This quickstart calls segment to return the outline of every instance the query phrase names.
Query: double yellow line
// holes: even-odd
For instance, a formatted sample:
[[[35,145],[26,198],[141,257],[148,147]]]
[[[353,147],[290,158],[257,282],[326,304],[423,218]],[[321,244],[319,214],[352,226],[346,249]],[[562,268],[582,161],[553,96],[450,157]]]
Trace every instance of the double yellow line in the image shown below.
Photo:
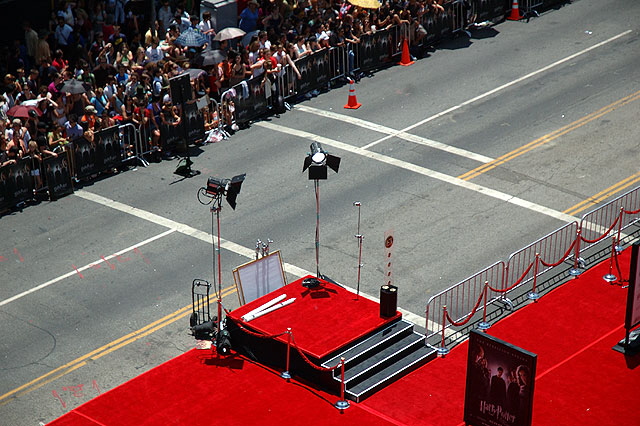
[[[606,106],[578,120],[560,128],[508,153],[459,176],[457,178],[468,181],[480,175],[547,143],[605,115],[613,111],[618,108],[634,101],[640,99],[640,91],[636,92]]]
[[[571,207],[563,212],[564,213],[575,216],[577,214],[619,192],[639,182],[640,182],[640,172],[638,172],[622,180],[602,191]]]
[[[31,381],[0,396],[0,406],[5,405],[15,398],[17,398],[36,390],[49,383],[84,366],[90,361],[94,361],[144,337],[172,323],[189,315],[192,311],[193,305],[191,304],[157,320],[134,332],[121,337],[97,349],[51,371]],[[221,297],[225,297],[236,292],[236,285],[223,289]],[[210,300],[214,298],[214,296],[210,296]]]

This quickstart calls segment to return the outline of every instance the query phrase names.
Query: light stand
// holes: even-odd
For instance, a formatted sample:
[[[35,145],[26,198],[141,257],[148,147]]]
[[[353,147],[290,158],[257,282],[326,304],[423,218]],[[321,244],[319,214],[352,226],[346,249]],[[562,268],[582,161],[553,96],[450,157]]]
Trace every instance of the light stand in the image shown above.
[[[354,202],[353,205],[358,208],[358,214],[357,233],[355,236],[358,240],[359,251],[358,260],[357,284],[356,300],[359,296],[359,290],[361,278],[361,269],[363,265],[362,262],[362,248],[363,240],[364,236],[360,232],[360,223],[361,215],[360,211],[361,203],[359,202]]]
[[[213,263],[213,286],[217,294],[217,328],[219,336],[222,331],[221,327],[222,315],[222,283],[221,260],[220,212],[222,207],[222,198],[226,197],[228,203],[235,211],[237,195],[240,193],[241,186],[247,174],[245,174],[235,176],[231,179],[221,179],[210,177],[207,183],[207,187],[203,187],[198,190],[197,197],[199,202],[204,205],[211,204],[210,210],[212,217]],[[217,231],[214,235],[214,218],[217,225]],[[208,201],[201,198],[202,197],[208,198]],[[225,353],[229,351],[227,346]],[[226,337],[228,341],[228,335]]]
[[[319,255],[320,211],[319,180],[327,180],[327,166],[337,173],[340,165],[340,158],[329,154],[322,148],[321,144],[317,142],[313,142],[310,146],[311,151],[304,160],[303,168],[303,172],[308,169],[308,176],[309,180],[314,180],[314,185],[316,201],[316,224],[315,241],[316,263],[316,278],[323,278],[320,273],[319,264]],[[315,280],[304,280],[303,285],[310,288],[318,285],[317,279]]]

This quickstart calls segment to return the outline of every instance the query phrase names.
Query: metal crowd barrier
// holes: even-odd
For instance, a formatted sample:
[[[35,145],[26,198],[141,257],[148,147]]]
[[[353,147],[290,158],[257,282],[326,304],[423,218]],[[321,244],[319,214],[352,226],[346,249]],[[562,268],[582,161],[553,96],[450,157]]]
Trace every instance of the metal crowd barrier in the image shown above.
[[[431,297],[426,305],[426,320],[425,343],[431,346],[454,344],[463,341],[471,328],[486,322],[487,306],[493,306],[492,315],[498,317],[506,310],[512,310],[515,304],[512,299],[534,299],[540,296],[536,292],[537,279],[546,274],[550,275],[543,283],[544,289],[573,275],[579,274],[585,262],[582,258],[589,249],[595,259],[612,250],[619,250],[623,244],[629,244],[640,235],[640,186],[585,214],[579,222],[569,223],[509,256],[507,262],[500,261],[453,286]],[[443,324],[443,309],[452,320]],[[608,236],[613,237],[618,247],[612,245]]]

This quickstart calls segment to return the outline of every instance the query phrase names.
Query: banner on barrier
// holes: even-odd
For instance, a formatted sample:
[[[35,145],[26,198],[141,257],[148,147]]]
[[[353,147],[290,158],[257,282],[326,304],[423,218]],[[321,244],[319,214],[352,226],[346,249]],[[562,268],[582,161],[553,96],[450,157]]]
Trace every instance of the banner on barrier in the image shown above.
[[[301,78],[297,82],[297,89],[298,93],[305,93],[328,85],[330,72],[329,49],[324,49],[306,56],[295,61],[296,66],[301,74]]]
[[[102,171],[116,167],[122,163],[123,157],[123,153],[120,145],[119,132],[117,125],[94,133],[94,139],[96,147],[96,166],[98,171]]]
[[[73,193],[72,175],[71,170],[68,151],[59,154],[58,157],[49,157],[44,159],[44,173],[49,192],[50,200],[55,200],[65,195]]]
[[[97,158],[97,152],[95,142],[91,142],[83,137],[81,137],[76,139],[71,143],[73,154],[74,173],[77,178],[82,178],[98,173]]]
[[[33,184],[31,159],[19,159],[16,164],[6,166],[0,169],[0,208],[5,209],[27,200],[33,197],[34,182]]]
[[[203,113],[198,108],[197,101],[190,101],[183,104],[183,118],[186,141],[192,144],[198,141],[202,141],[205,137],[204,118]]]
[[[532,418],[533,395],[536,370],[537,355],[510,344],[490,335],[473,329],[469,336],[469,345],[464,410],[464,421],[468,424],[476,426],[530,426]]]
[[[235,112],[237,122],[242,123],[247,122],[266,113],[268,111],[264,88],[262,84],[262,78],[252,78],[235,86],[236,96],[234,100]]]
[[[379,67],[390,60],[390,34],[388,30],[382,30],[372,34],[363,34],[360,38],[359,50],[360,66],[361,70],[368,70]]]
[[[160,124],[160,137],[162,148],[164,152],[169,152],[178,150],[181,151],[186,149],[184,134],[183,123],[182,121],[176,125],[172,122]]]

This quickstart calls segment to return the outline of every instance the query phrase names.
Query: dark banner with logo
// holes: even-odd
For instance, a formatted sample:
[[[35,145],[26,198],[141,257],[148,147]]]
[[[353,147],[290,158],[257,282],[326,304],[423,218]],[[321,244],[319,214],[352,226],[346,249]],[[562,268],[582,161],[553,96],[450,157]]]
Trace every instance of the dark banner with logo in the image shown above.
[[[531,426],[534,385],[536,370],[537,355],[529,352],[482,332],[472,330],[469,337],[469,346],[465,395],[464,416],[464,422],[469,425],[478,426]]]
[[[182,151],[186,148],[185,144],[183,123],[182,121],[176,125],[172,122],[166,124],[162,123],[160,125],[161,144],[164,152]]]
[[[183,119],[186,139],[188,144],[193,144],[204,139],[205,137],[204,117],[201,110],[199,110],[196,101],[190,101],[183,104]]]
[[[234,86],[236,94],[234,102],[236,121],[240,123],[245,123],[263,115],[268,111],[264,87],[262,84],[263,77],[253,78]]]
[[[0,209],[10,208],[19,203],[27,200],[33,198],[33,193],[34,185],[32,173],[32,162],[29,158],[18,160],[17,163],[0,168]]]
[[[326,87],[329,81],[330,71],[329,49],[322,49],[295,61],[296,66],[301,74],[301,79],[297,80],[297,91],[302,94],[322,87]]]
[[[99,172],[97,157],[97,152],[95,142],[91,142],[83,137],[81,137],[74,140],[69,146],[72,146],[74,165],[74,173],[77,178],[83,178]]]
[[[390,60],[390,34],[388,30],[382,30],[372,34],[363,34],[360,38],[360,42],[358,45],[359,50],[360,66],[361,70],[368,70],[380,67]]]
[[[103,171],[109,169],[119,166],[123,160],[123,153],[120,143],[119,130],[118,126],[114,126],[95,133],[94,138],[96,149],[96,166],[99,171]]]
[[[58,154],[58,157],[49,157],[44,160],[44,171],[45,179],[49,192],[50,200],[55,200],[65,195],[73,193],[72,175],[69,158],[69,153],[66,151]]]

